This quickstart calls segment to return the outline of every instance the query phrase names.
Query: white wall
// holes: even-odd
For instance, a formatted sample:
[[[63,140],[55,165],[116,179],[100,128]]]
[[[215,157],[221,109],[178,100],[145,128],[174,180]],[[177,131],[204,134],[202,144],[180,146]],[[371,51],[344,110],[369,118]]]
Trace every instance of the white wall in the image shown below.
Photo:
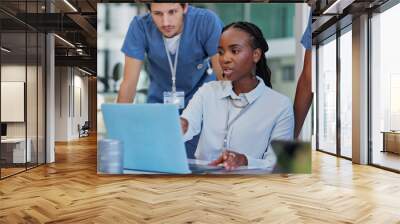
[[[1,68],[1,80],[4,81],[20,81],[25,82],[26,67],[21,65],[2,65]],[[10,122],[12,123],[7,123],[7,137],[25,137],[25,123],[23,122]],[[7,110],[7,108],[1,108],[1,110]]]
[[[24,64],[24,66],[20,65],[2,65],[1,70],[1,77],[2,85],[6,84],[2,82],[21,82],[26,83],[25,77],[26,73],[26,68]],[[21,110],[23,110],[15,113],[21,114],[22,112],[22,121],[20,115],[19,118],[20,122],[7,122],[9,127],[8,126],[8,131],[12,133],[15,136],[20,137],[24,137],[25,135],[25,130],[24,128],[20,129],[15,127],[21,126],[17,124],[25,123],[24,122],[24,102],[22,102],[22,108],[17,108]],[[2,101],[2,106],[1,110],[3,116],[6,112],[8,114],[14,112],[11,112],[12,108],[8,108]],[[23,101],[24,99],[24,90],[23,88],[19,94],[21,95]],[[10,97],[2,95],[1,98],[6,99]],[[2,89],[2,94],[6,94],[4,89]],[[28,67],[27,69],[31,71],[32,67]],[[2,116],[2,120],[4,121],[4,119]]]
[[[88,104],[89,106],[88,99],[88,80],[87,76],[84,77],[80,75],[83,73],[79,73],[79,75],[75,75],[77,70],[75,70],[74,81],[73,86],[74,84],[74,90],[72,98],[74,99],[74,106],[72,109],[72,118],[71,128],[72,126],[71,134],[74,138],[78,137],[79,133],[77,128],[78,124],[83,125],[85,121],[88,121]]]
[[[28,138],[31,132],[36,134],[36,125],[37,117],[36,110],[37,104],[36,89],[36,81],[31,76],[31,74],[36,74],[36,68],[35,66],[15,65],[1,65],[1,81],[8,82],[26,82],[25,77],[28,71],[28,78],[27,99],[27,110],[28,132]],[[7,137],[25,137],[25,122],[7,122]],[[1,108],[1,110],[9,110],[9,108]],[[1,97],[6,97],[5,95]],[[43,105],[38,105],[40,107]]]
[[[55,141],[68,141],[68,119],[69,115],[68,108],[69,107],[68,102],[69,98],[68,93],[68,87],[70,83],[68,73],[68,67],[56,67],[55,70]]]
[[[18,122],[7,122],[7,137],[12,138],[23,138],[27,136],[31,143],[30,147],[32,152],[32,161],[36,163],[36,158],[39,158],[39,163],[44,163],[44,152],[45,148],[44,135],[45,134],[44,127],[45,123],[44,116],[44,97],[45,90],[43,89],[44,85],[43,79],[44,75],[41,66],[27,66],[19,64],[5,64],[1,66],[1,82],[22,82],[26,83],[26,106],[25,108],[25,102],[21,102],[24,104],[20,109],[20,112],[27,115],[26,121]],[[12,108],[4,106],[0,109],[4,112],[13,113]],[[7,95],[2,95],[2,98],[8,98]],[[20,94],[24,94],[24,90],[20,90]],[[37,157],[37,152],[40,155]],[[27,81],[25,80],[27,76]]]
[[[75,68],[69,67],[56,67],[55,100],[55,120],[56,126],[55,137],[55,141],[67,141],[79,138],[78,128],[78,124],[83,125],[88,119],[88,78],[81,72]]]

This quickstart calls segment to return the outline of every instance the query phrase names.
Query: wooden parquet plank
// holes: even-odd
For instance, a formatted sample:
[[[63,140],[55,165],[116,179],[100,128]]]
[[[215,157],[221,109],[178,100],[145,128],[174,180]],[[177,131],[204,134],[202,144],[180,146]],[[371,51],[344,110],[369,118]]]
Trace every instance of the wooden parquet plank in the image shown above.
[[[318,152],[313,152],[313,173],[309,175],[290,175],[286,177],[279,175],[251,176],[173,176],[169,175],[147,176],[137,176],[123,175],[117,176],[96,174],[96,140],[94,136],[65,144],[56,144],[56,163],[39,167],[1,181],[0,182],[0,223],[155,223],[365,223],[400,223],[400,175],[371,167],[352,164],[351,162]]]

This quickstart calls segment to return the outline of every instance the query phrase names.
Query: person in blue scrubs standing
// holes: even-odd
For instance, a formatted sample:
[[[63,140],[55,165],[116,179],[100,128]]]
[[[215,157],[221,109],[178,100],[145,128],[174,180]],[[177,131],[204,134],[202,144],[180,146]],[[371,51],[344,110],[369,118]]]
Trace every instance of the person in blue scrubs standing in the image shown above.
[[[148,91],[148,103],[157,103],[170,102],[177,103],[182,110],[203,83],[222,78],[222,72],[218,62],[217,48],[223,26],[222,22],[216,14],[206,9],[195,8],[185,3],[152,3],[147,5],[150,12],[141,16],[135,16],[131,22],[121,50],[125,55],[124,77],[120,87],[117,103],[132,103],[135,95],[141,68],[147,56],[150,85]],[[194,158],[194,152],[197,146],[197,138],[185,144],[189,158]],[[209,67],[210,61],[212,65],[212,71]]]

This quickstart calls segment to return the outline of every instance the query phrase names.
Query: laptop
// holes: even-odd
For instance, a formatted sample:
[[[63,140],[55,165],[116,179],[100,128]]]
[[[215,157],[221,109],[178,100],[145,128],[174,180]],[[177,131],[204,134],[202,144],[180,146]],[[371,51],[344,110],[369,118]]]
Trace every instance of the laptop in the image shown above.
[[[277,157],[277,162],[275,167],[273,173],[311,173],[311,164],[312,160],[311,155],[311,144],[308,142],[294,141],[276,140],[272,140],[271,145]]]
[[[219,166],[209,166],[204,164],[192,163],[188,161],[182,134],[178,109],[175,105],[169,104],[102,104],[102,110],[108,138],[122,141],[123,145],[123,164],[124,170],[141,171],[147,172],[180,174],[203,173],[225,169]]]

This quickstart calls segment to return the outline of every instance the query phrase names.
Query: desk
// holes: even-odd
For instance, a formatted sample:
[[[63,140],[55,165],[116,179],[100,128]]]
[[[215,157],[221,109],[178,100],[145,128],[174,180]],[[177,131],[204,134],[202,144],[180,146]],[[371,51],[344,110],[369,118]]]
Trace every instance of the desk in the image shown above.
[[[5,139],[1,139],[2,150],[1,154],[3,159],[5,159],[7,164],[8,163],[20,163],[31,162],[31,145],[32,143],[30,138],[27,138],[27,143],[26,152],[25,149],[25,138],[7,138]],[[27,159],[27,161],[24,160]]]
[[[398,154],[400,154],[400,131],[385,131],[380,133],[383,133],[383,148],[382,152],[390,152]]]
[[[200,175],[207,174],[222,174],[226,175],[237,174],[269,174],[273,173],[273,167],[269,167],[265,168],[255,167],[242,166],[232,171],[227,171],[223,169],[219,170],[206,171],[198,173],[198,172],[188,175],[198,174],[202,174]],[[165,175],[171,175],[171,173],[167,173],[151,172],[142,171],[128,170],[124,169],[122,174],[155,174],[160,175],[158,174]],[[192,159],[188,159],[188,162],[192,164],[206,165],[210,162],[208,161]]]

